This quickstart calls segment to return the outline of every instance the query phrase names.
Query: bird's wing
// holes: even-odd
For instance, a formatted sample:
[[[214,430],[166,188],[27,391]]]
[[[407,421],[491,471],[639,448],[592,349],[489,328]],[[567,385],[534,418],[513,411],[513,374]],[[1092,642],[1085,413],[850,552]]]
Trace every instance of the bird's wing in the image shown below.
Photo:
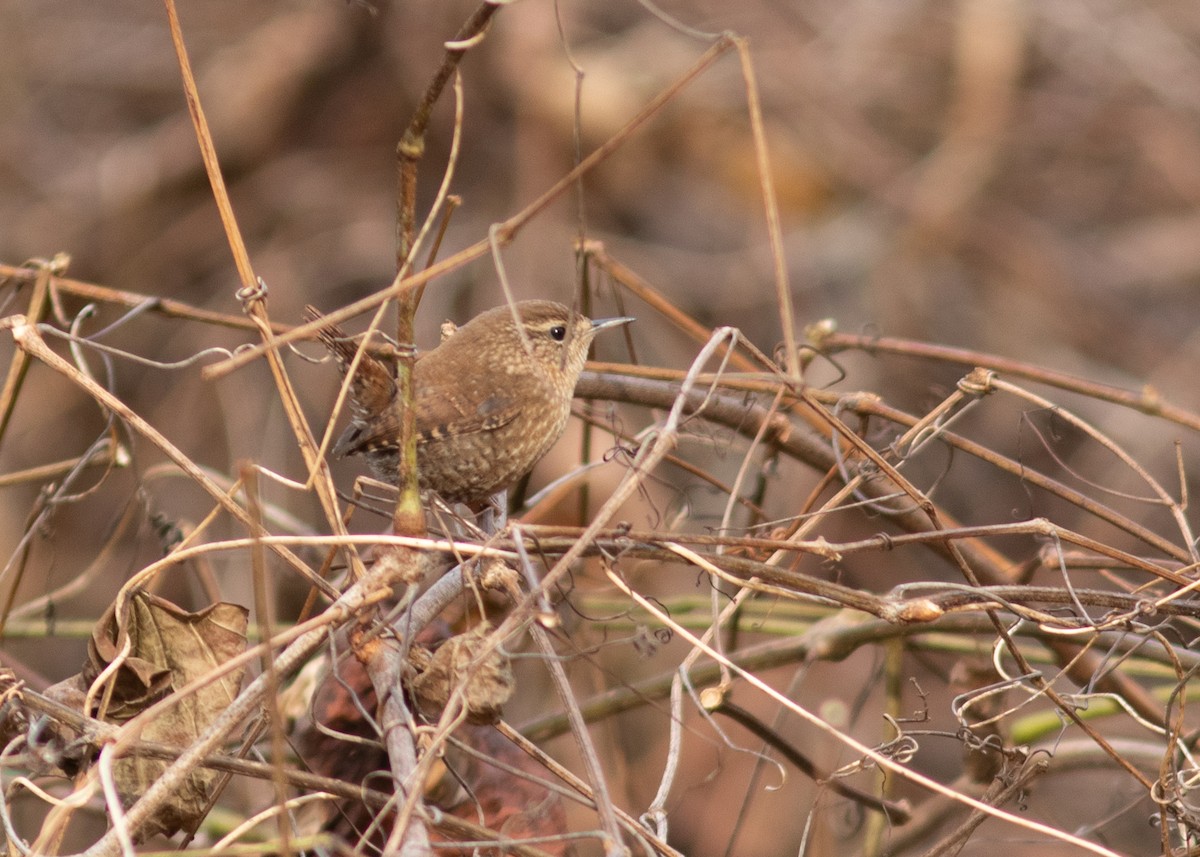
[[[421,356],[414,365],[415,421],[419,442],[435,442],[452,436],[459,437],[495,430],[514,421],[520,413],[524,399],[515,395],[520,378],[499,371],[486,360],[486,342],[476,342],[471,336],[471,325],[456,332],[450,342],[459,347],[447,348],[445,344]]]
[[[466,408],[461,400],[457,403],[445,396],[421,396],[416,407],[416,424],[418,443],[442,440],[449,437],[461,437],[497,429],[512,422],[520,414],[520,406],[509,396],[496,392],[486,397],[478,407]],[[398,424],[393,415],[385,419],[375,419],[369,427],[356,418],[333,446],[332,455],[337,458],[361,454],[380,447],[395,446],[398,438]]]
[[[481,397],[456,395],[423,390],[417,401],[416,420],[419,441],[434,441],[449,437],[458,437],[495,430],[512,422],[520,413],[521,407],[516,398],[506,392],[494,391]]]

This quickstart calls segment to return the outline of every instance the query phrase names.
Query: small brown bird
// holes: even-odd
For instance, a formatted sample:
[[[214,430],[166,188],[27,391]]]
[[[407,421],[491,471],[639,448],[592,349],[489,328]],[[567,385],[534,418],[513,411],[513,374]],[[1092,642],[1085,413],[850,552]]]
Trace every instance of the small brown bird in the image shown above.
[[[523,477],[561,436],[569,416],[571,400],[592,339],[600,330],[633,321],[630,317],[593,321],[556,302],[536,300],[501,306],[478,315],[434,349],[418,357],[414,369],[414,400],[420,488],[434,491],[448,502],[478,503]],[[398,483],[398,423],[393,403],[398,390],[392,373],[380,360],[364,353],[350,389],[352,422],[333,449],[334,456],[365,454],[372,472],[381,480]],[[331,324],[318,334],[345,374],[359,346]],[[306,316],[315,321],[323,316],[310,306]]]

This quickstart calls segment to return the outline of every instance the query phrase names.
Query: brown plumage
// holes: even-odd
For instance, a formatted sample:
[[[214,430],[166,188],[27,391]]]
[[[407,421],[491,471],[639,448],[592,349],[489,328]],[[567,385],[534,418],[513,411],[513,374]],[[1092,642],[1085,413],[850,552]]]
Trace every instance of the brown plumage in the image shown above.
[[[476,503],[511,485],[528,472],[561,436],[569,416],[571,399],[591,341],[600,330],[632,320],[625,318],[591,321],[558,303],[538,300],[497,307],[475,317],[436,348],[418,357],[414,369],[414,400],[420,488],[434,491],[449,502]],[[393,403],[397,390],[391,371],[381,361],[364,353],[350,391],[352,422],[332,451],[339,456],[364,454],[375,476],[396,484],[398,424]],[[318,334],[345,374],[358,346],[332,324]],[[322,314],[308,306],[307,318],[320,319]]]

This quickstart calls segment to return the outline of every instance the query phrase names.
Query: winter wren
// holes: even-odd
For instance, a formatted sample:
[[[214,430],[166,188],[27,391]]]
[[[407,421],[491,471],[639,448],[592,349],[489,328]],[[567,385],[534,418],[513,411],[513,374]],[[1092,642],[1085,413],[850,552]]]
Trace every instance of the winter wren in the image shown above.
[[[448,502],[478,503],[523,477],[561,436],[568,418],[575,386],[584,365],[589,345],[601,329],[630,322],[630,317],[591,321],[557,302],[535,300],[497,307],[475,317],[432,350],[419,356],[414,366],[414,400],[420,488],[435,492]],[[332,450],[335,456],[365,454],[372,472],[383,481],[398,483],[398,422],[394,406],[397,389],[393,375],[383,362],[364,352],[350,389],[351,423]],[[359,346],[333,324],[321,329],[319,336],[345,373]],[[308,319],[319,319],[320,313],[309,306]]]

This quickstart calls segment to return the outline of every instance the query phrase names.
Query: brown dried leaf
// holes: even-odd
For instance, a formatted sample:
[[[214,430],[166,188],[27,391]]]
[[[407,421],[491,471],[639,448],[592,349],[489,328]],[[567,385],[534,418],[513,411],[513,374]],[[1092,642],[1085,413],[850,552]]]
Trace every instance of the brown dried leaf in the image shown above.
[[[22,733],[28,728],[29,717],[22,701],[22,683],[18,680],[14,671],[8,668],[0,668],[0,745],[7,745],[13,738]]]
[[[468,787],[456,803],[437,803],[443,810],[466,820],[481,824],[512,839],[542,839],[536,847],[549,855],[566,855],[572,852],[565,836],[568,828],[563,799],[534,780],[547,774],[540,764],[491,727],[464,725],[457,733],[461,741],[477,751],[473,754],[450,749],[444,762],[453,769],[455,782],[467,783]],[[437,853],[446,857],[469,857],[474,850],[443,847],[437,848]],[[435,841],[452,842],[436,831],[431,834]],[[529,778],[511,773],[514,768],[529,774]],[[505,764],[504,768],[489,763],[488,759]]]
[[[504,704],[511,698],[515,688],[515,681],[508,658],[496,649],[489,652],[478,666],[468,672],[468,668],[478,655],[486,638],[493,629],[488,623],[482,623],[469,631],[444,642],[423,665],[413,656],[412,663],[420,671],[411,683],[411,689],[425,715],[431,718],[439,717],[453,690],[465,681],[464,701],[469,722],[480,724],[494,723],[500,718]],[[414,655],[419,651],[414,647]]]
[[[462,724],[455,732],[460,741],[480,752],[476,755],[448,748],[442,764],[436,766],[425,786],[425,800],[447,812],[515,838],[543,837],[537,847],[547,854],[564,855],[570,852],[566,840],[554,841],[567,832],[566,814],[561,798],[533,780],[546,774],[542,766],[490,726]],[[312,716],[324,728],[306,727],[297,737],[301,757],[313,771],[353,782],[368,782],[372,787],[386,789],[391,779],[383,776],[366,779],[371,772],[387,770],[386,754],[378,743],[351,742],[337,738],[338,732],[377,740],[375,727],[363,721],[362,712],[376,709],[376,695],[362,665],[350,659],[338,665],[338,679],[326,676],[313,699]],[[356,841],[364,829],[387,830],[389,814],[371,810],[359,802],[346,801],[327,817],[325,829]],[[416,672],[428,670],[435,657],[422,644],[414,644],[409,654]],[[474,849],[458,849],[442,846],[436,852],[454,857],[476,853]],[[444,844],[454,841],[445,834],[433,830],[431,838]],[[443,687],[451,686],[442,674],[433,683]],[[442,644],[447,661],[455,648],[446,648],[452,640]],[[485,627],[474,632],[476,642],[489,631]],[[487,763],[486,757],[505,763],[506,769]],[[512,775],[513,768],[530,773],[530,778]]]
[[[194,614],[143,590],[134,593],[120,617],[112,606],[95,627],[89,646],[89,658],[82,673],[47,690],[47,695],[82,711],[84,695],[93,680],[118,656],[128,639],[131,651],[114,673],[111,696],[104,711],[94,710],[86,713],[116,724],[127,721],[168,694],[203,676],[245,650],[248,613],[241,605],[220,602]],[[245,670],[239,669],[214,680],[167,709],[143,728],[141,738],[182,748],[188,747],[237,696]],[[192,829],[208,806],[210,789],[218,774],[201,770],[192,773],[183,784],[172,805],[163,810],[142,832],[143,838],[158,832],[168,835],[183,829]],[[117,787],[126,806],[135,801],[166,767],[166,762],[133,756],[119,760],[114,769]]]

